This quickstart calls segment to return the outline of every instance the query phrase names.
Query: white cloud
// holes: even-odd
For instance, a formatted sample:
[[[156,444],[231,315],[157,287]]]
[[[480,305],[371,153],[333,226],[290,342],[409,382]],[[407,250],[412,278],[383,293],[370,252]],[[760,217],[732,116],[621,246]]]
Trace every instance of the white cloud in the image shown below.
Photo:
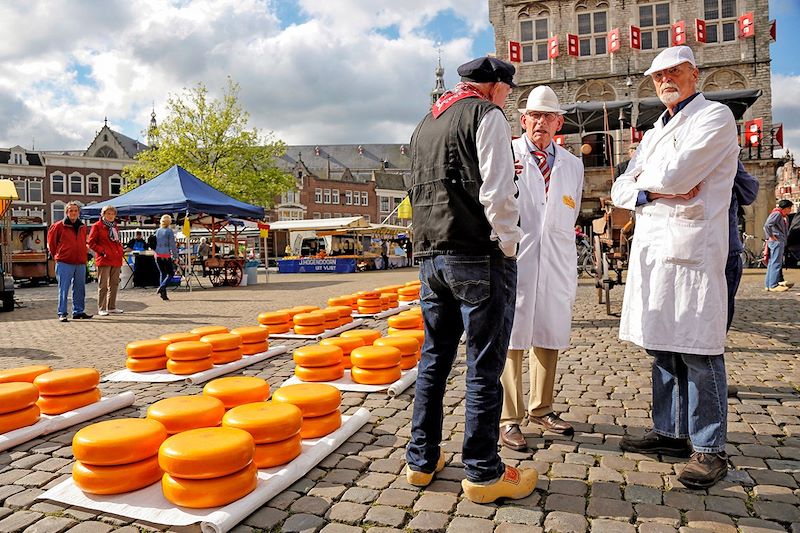
[[[773,123],[784,123],[784,147],[797,155],[800,151],[800,101],[797,97],[797,88],[800,84],[800,76],[793,76],[773,73],[772,78],[772,95]]]

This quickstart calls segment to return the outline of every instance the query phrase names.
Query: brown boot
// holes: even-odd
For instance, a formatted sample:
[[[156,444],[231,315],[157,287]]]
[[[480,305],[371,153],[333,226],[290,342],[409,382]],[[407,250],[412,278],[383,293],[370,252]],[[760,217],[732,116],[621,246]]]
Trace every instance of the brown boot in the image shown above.
[[[500,426],[500,444],[516,451],[526,451],[528,448],[525,438],[520,429],[519,425],[515,424]]]
[[[551,412],[540,417],[529,415],[529,423],[537,425],[550,431],[564,435],[573,435],[574,430],[570,423],[562,419],[556,414]]]
[[[725,477],[728,471],[727,462],[727,455],[724,453],[705,453],[697,452],[692,455],[690,460],[677,479],[687,487],[693,489],[704,489],[712,486]]]

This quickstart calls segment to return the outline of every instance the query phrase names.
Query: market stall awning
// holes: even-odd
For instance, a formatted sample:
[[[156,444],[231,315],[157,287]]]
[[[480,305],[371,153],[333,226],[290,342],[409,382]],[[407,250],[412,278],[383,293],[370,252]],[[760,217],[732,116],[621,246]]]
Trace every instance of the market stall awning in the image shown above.
[[[620,112],[622,112],[624,125],[630,125],[632,102],[627,100],[621,101],[579,102],[563,106],[564,113],[564,124],[558,134],[567,134],[595,132],[600,132],[608,130],[615,130],[620,128]],[[606,127],[604,116],[604,109],[608,115],[608,127]]]
[[[0,179],[0,218],[4,215],[13,201],[18,199],[18,195],[14,184],[11,180],[5,179]]]
[[[365,228],[358,228],[352,232],[358,234],[371,235],[381,237],[395,237],[401,234],[407,234],[410,232],[410,228],[403,226],[387,224],[369,224],[369,227]]]
[[[730,90],[724,91],[704,92],[703,94],[706,99],[722,103],[729,107],[737,120],[741,119],[748,108],[762,95],[762,89],[743,89],[741,90]],[[646,130],[652,128],[654,123],[666,108],[657,96],[639,100],[638,107],[637,129],[642,130]]]
[[[330,231],[360,228],[369,228],[370,225],[363,216],[345,217],[325,219],[297,220],[288,220],[284,221],[270,222],[270,230],[307,231]]]

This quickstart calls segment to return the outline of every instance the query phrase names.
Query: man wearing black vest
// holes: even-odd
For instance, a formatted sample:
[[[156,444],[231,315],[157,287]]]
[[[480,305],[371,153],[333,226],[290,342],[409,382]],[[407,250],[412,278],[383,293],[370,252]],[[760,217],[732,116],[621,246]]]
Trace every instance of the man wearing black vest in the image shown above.
[[[410,197],[413,208],[413,254],[420,261],[421,299],[425,332],[417,379],[410,442],[407,449],[407,481],[414,486],[427,486],[446,463],[440,447],[443,415],[443,397],[462,333],[466,331],[467,382],[465,424],[462,456],[466,477],[462,484],[465,496],[473,502],[488,503],[500,498],[524,498],[534,490],[538,474],[534,469],[520,470],[503,464],[497,452],[503,395],[500,381],[513,320],[517,270],[515,257],[521,236],[510,128],[501,108],[513,86],[514,66],[498,59],[484,56],[459,67],[462,83],[443,95],[413,133]]]

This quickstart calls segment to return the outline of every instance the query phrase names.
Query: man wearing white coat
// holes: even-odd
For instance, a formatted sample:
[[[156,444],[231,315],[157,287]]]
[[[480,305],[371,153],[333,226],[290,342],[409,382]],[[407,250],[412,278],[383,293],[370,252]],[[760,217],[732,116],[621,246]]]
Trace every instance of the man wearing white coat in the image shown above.
[[[652,358],[653,399],[652,404],[653,430],[641,437],[625,436],[620,447],[626,451],[692,457],[677,479],[690,488],[708,488],[724,477],[727,471],[726,441],[727,383],[723,352],[726,334],[727,298],[725,272],[728,248],[728,210],[739,150],[734,116],[726,106],[706,100],[696,89],[699,73],[690,47],[680,46],[666,49],[657,56],[645,74],[651,76],[658,95],[667,108],[644,137],[626,172],[615,181],[611,192],[615,205],[636,210],[636,229],[631,250],[620,325],[620,338],[642,346]]]
[[[527,411],[529,422],[560,434],[572,434],[573,427],[553,412],[552,405],[558,350],[568,347],[571,327],[572,308],[577,290],[577,260],[574,228],[580,209],[584,172],[582,161],[552,141],[564,122],[556,94],[548,86],[538,86],[531,91],[524,109],[520,109],[522,126],[526,134],[512,142],[515,158],[522,167],[518,183],[521,238],[517,259],[518,275],[515,315],[506,363],[501,379],[505,391],[501,421],[501,443],[511,449],[524,450],[527,446],[519,427],[526,413],[523,397],[522,366],[525,351],[531,348],[529,373],[530,389]]]

